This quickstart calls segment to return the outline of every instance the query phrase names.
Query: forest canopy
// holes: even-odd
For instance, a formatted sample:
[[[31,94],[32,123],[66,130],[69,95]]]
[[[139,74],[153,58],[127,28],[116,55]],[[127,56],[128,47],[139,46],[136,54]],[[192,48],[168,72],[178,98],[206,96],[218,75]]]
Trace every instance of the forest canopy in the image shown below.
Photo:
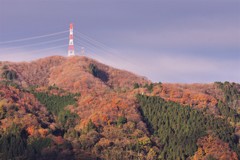
[[[229,143],[232,148],[237,152],[237,142],[238,140],[234,134],[234,128],[230,126],[226,119],[214,118],[213,116],[205,115],[201,112],[190,108],[191,107],[186,107],[174,102],[168,102],[163,99],[159,97],[151,97],[142,95],[138,95],[137,98],[139,102],[140,106],[140,111],[142,114],[143,118],[152,134],[157,137],[160,138],[160,142],[163,148],[160,154],[159,159],[187,159],[187,157],[191,156],[197,151],[197,147],[196,143],[199,138],[209,134],[215,135],[224,141]]]

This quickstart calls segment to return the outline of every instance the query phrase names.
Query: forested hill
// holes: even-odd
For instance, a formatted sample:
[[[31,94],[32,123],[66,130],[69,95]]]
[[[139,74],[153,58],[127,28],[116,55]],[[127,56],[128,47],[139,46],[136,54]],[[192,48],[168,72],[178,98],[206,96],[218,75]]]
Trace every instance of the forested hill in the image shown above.
[[[0,62],[0,159],[38,159],[42,160],[49,159],[105,159],[114,160],[133,159],[153,160],[158,159],[183,160],[187,159],[200,160],[210,159],[235,160],[239,159],[240,114],[240,84],[227,82],[216,82],[209,84],[187,84],[153,83],[145,78],[126,71],[116,69],[86,57],[72,57],[68,58],[57,56],[45,58],[30,62],[13,63],[9,62]]]

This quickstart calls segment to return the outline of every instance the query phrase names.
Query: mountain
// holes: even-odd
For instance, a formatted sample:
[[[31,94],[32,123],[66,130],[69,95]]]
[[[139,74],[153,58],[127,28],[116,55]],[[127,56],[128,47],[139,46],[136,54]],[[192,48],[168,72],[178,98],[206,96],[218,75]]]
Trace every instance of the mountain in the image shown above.
[[[144,77],[136,75],[130,72],[113,68],[87,57],[79,56],[69,57],[53,56],[30,62],[0,62],[0,131],[1,135],[0,142],[0,159],[7,159],[61,159],[238,159],[239,154],[240,118],[240,85],[236,83],[224,82],[218,82],[207,84],[186,84],[154,83]]]

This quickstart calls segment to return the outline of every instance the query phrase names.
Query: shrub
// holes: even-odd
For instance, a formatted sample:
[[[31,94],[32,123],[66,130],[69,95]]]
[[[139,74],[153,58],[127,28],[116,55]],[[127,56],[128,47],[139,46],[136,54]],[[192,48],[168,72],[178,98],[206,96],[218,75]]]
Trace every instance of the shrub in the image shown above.
[[[89,133],[81,135],[80,138],[81,147],[84,149],[90,149],[99,141],[101,137],[99,133],[93,130],[92,129]]]
[[[97,67],[95,66],[97,65],[91,64],[89,66],[89,70],[92,75],[96,77],[97,77],[97,75],[99,71]]]
[[[136,89],[140,87],[138,83],[134,83],[134,89]]]
[[[80,133],[73,128],[69,128],[65,134],[64,133],[64,138],[75,138],[73,139],[78,138],[79,138],[80,134]]]
[[[4,100],[0,100],[0,120],[5,118],[6,114],[7,111],[5,106],[8,104],[6,99],[2,99]]]
[[[92,130],[96,130],[97,128],[95,124],[93,123],[91,119],[90,119],[86,127],[86,131],[88,132]]]
[[[2,80],[1,82],[0,80],[0,84],[6,86],[10,86],[18,89],[22,88],[16,83],[13,82],[15,81],[6,80]]]
[[[50,86],[49,85],[48,90],[54,90],[52,89],[60,90],[60,88],[55,85],[57,84],[54,84]]]
[[[146,136],[138,139],[138,143],[142,146],[146,146],[147,145],[151,146],[152,143],[149,137]]]
[[[2,77],[8,80],[14,80],[18,78],[17,73],[13,70],[6,70],[2,73]]]
[[[211,155],[210,154],[207,158],[207,160],[218,160],[215,158]]]
[[[127,123],[127,118],[123,116],[120,116],[118,119],[117,123],[118,125],[122,125],[126,123]]]
[[[7,65],[3,65],[2,68],[3,70],[7,70],[9,67]]]
[[[149,92],[152,92],[153,90],[154,84],[152,83],[150,84],[145,84],[144,88],[147,88]]]

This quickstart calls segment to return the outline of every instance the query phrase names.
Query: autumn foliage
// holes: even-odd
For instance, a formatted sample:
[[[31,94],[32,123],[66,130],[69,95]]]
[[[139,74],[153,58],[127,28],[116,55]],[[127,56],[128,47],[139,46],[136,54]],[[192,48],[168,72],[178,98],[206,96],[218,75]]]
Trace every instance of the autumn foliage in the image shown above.
[[[199,139],[197,143],[198,147],[198,149],[194,156],[193,155],[192,160],[204,160],[209,158],[210,156],[216,159],[221,160],[238,160],[238,157],[236,153],[232,151],[231,150],[228,143],[223,142],[219,139],[210,135],[209,136],[203,137]]]
[[[58,157],[67,159],[71,159],[73,154],[76,158],[97,159],[95,158],[108,159],[161,159],[161,153],[164,148],[164,144],[161,138],[152,136],[151,131],[139,110],[140,104],[136,97],[137,94],[143,95],[160,97],[170,104],[175,102],[183,107],[188,107],[208,116],[223,119],[229,122],[229,126],[236,128],[236,134],[240,134],[240,126],[237,119],[240,101],[238,99],[240,87],[237,84],[234,91],[231,90],[233,84],[227,84],[221,88],[216,83],[204,84],[185,84],[153,83],[147,79],[127,71],[116,69],[89,58],[81,56],[69,57],[53,56],[30,62],[22,62],[18,63],[6,62],[0,62],[0,109],[0,133],[5,133],[8,128],[14,124],[20,125],[22,130],[31,138],[41,137],[42,138],[50,138],[52,141],[50,148],[46,148],[41,151],[43,157]],[[196,145],[198,148],[194,155],[186,155],[193,159],[207,159],[212,157],[216,159],[237,159],[236,153],[230,145],[216,136],[210,134],[197,139]],[[152,112],[151,105],[145,110]],[[230,97],[233,91],[235,96]],[[59,155],[54,155],[54,153],[59,153]],[[174,107],[170,105],[167,107]]]

